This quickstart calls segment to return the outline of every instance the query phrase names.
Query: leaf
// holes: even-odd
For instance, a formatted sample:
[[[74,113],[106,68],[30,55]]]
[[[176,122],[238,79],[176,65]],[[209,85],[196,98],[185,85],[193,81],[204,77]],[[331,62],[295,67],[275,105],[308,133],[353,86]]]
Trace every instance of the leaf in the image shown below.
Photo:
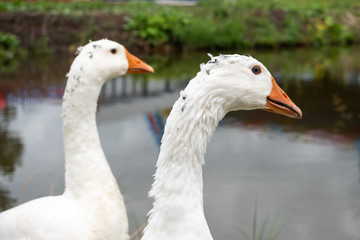
[[[256,240],[257,223],[257,203],[255,203],[253,217],[253,224],[252,235],[252,239],[255,240]]]
[[[263,238],[266,227],[269,217],[266,217],[266,218],[263,223],[261,227],[261,229],[259,235],[258,240],[262,240],[262,238]]]
[[[238,228],[237,229],[243,236],[246,240],[253,240],[248,236],[250,235],[248,235],[242,230]]]

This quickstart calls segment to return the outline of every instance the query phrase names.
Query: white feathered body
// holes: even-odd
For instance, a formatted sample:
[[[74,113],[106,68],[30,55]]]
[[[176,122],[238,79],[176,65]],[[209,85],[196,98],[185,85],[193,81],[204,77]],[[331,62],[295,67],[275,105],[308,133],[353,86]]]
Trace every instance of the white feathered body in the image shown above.
[[[53,197],[46,197],[34,200],[4,212],[0,216],[0,239],[9,240],[21,240],[44,239],[51,239],[58,240],[63,239],[63,236],[69,236],[69,239],[73,240],[78,239],[95,239],[88,235],[89,229],[85,229],[91,224],[83,224],[88,222],[89,218],[86,213],[85,209],[82,208],[78,202],[63,196],[55,196]],[[46,228],[43,228],[44,224],[46,224]],[[66,218],[66,224],[63,223]],[[24,212],[28,213],[25,216]]]
[[[67,239],[72,240],[89,240],[112,239],[114,240],[127,239],[119,233],[124,230],[124,219],[119,218],[124,215],[119,210],[119,201],[114,201],[109,204],[109,200],[98,198],[93,200],[99,202],[98,209],[94,209],[93,206],[88,206],[85,201],[74,199],[65,195],[59,196],[45,197],[28,202],[17,207],[4,212],[0,216],[0,240],[44,240],[46,239],[59,240]],[[103,209],[106,204],[107,210]]]

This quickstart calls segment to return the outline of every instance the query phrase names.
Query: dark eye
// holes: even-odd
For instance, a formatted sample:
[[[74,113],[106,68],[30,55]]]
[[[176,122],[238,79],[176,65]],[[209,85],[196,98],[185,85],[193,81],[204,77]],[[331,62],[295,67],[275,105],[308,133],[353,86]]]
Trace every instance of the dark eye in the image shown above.
[[[261,73],[261,69],[259,65],[256,65],[251,68],[253,69],[251,69],[254,74],[256,74],[256,75]]]
[[[117,52],[118,51],[114,48],[109,51],[113,54],[116,54]]]

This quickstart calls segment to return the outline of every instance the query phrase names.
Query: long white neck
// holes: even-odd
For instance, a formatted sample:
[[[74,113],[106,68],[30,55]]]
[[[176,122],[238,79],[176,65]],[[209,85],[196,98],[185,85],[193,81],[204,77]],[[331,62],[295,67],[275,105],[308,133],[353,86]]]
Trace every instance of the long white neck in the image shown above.
[[[84,73],[85,66],[75,60],[68,75],[68,80],[64,95],[62,109],[64,142],[66,163],[65,186],[65,193],[79,198],[88,196],[104,188],[104,184],[108,185],[114,192],[119,191],[109,166],[104,155],[99,138],[96,123],[97,100],[103,83],[104,82],[99,75]]]
[[[203,76],[198,75],[186,89],[182,92],[180,97],[175,104],[168,118],[163,138],[157,165],[154,183],[150,192],[150,196],[155,198],[155,202],[151,211],[148,225],[145,230],[143,240],[158,239],[185,239],[189,240],[196,239],[212,239],[204,214],[203,205],[203,190],[202,169],[207,144],[211,138],[216,127],[225,114],[220,106],[222,106],[222,99],[213,97],[210,91],[200,86],[205,84],[201,79]]]

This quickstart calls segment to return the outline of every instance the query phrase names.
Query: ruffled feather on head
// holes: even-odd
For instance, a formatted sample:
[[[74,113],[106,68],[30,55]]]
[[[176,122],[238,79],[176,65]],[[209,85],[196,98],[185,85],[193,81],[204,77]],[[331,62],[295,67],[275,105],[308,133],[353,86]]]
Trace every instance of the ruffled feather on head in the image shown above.
[[[81,46],[79,47],[78,47],[75,53],[75,55],[79,55],[83,49],[85,47]]]
[[[234,54],[228,55],[230,54],[220,54],[219,56],[215,56],[215,58],[212,54],[208,53],[208,55],[210,58],[210,60],[206,63],[202,63],[200,66],[201,71],[206,73],[209,74],[210,70],[223,66],[234,64],[239,62],[242,61],[242,62],[251,60],[253,58],[249,55],[244,55]]]

